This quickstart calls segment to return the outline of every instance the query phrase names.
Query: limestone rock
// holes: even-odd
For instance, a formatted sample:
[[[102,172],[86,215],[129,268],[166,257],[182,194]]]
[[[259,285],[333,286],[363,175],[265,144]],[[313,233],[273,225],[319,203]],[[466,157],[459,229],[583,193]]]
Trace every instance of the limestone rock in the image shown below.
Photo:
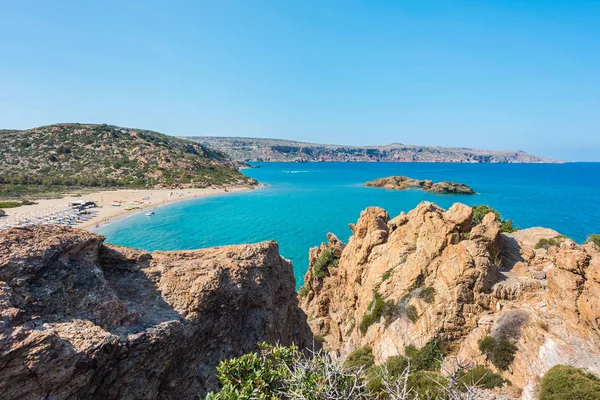
[[[555,364],[569,364],[600,374],[600,250],[589,244],[580,246],[567,239],[562,239],[558,245],[538,250],[533,248],[540,238],[555,238],[559,233],[543,228],[532,228],[509,234],[500,233],[500,223],[492,213],[485,216],[479,225],[471,227],[471,207],[456,203],[448,211],[424,201],[414,209],[390,220],[386,210],[371,207],[363,211],[353,230],[353,235],[343,250],[335,273],[319,281],[319,290],[313,290],[314,282],[305,278],[305,285],[313,295],[301,298],[301,307],[306,311],[313,333],[324,336],[326,348],[335,355],[343,357],[359,347],[370,345],[378,363],[392,355],[403,354],[406,345],[421,346],[434,337],[442,337],[451,343],[449,357],[494,368],[479,351],[477,342],[485,336],[506,328],[507,321],[515,321],[515,314],[528,316],[519,320],[519,328],[514,339],[518,350],[508,371],[498,371],[524,393],[524,398],[534,392],[540,378]],[[362,323],[376,292],[385,301],[392,301],[398,306],[399,316],[391,321],[383,318],[367,326]],[[413,323],[404,312],[407,306],[414,306],[419,316]],[[424,298],[419,294],[425,290],[434,295]]]
[[[103,236],[66,227],[43,226],[4,230],[0,232],[0,392],[5,399],[192,399],[217,388],[216,365],[222,360],[255,350],[258,341],[312,346],[312,338],[303,312],[297,307],[291,263],[279,256],[277,243],[272,242],[190,251],[152,253],[120,247],[103,245]]]

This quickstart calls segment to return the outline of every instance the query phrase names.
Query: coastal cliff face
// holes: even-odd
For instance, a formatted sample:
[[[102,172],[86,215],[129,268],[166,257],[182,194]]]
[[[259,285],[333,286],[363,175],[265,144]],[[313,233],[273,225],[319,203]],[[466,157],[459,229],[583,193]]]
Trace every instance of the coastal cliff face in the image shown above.
[[[472,227],[472,208],[458,203],[446,211],[431,203],[423,202],[413,210],[391,219],[384,209],[371,207],[362,212],[358,222],[350,226],[354,234],[346,246],[330,233],[328,242],[310,251],[311,266],[307,272],[300,300],[313,332],[325,338],[325,345],[332,353],[343,357],[362,346],[371,346],[377,361],[382,362],[392,355],[403,354],[407,345],[420,347],[434,338],[442,338],[446,344],[446,368],[451,369],[453,363],[484,365],[500,373],[522,392],[522,398],[535,398],[540,377],[556,364],[569,364],[600,375],[600,249],[592,244],[578,245],[566,238],[557,239],[558,244],[545,249],[533,249],[540,238],[557,238],[558,233],[549,229],[533,228],[510,234],[500,233],[500,223],[492,213],[486,215],[481,224]],[[498,371],[479,349],[479,341],[489,335],[497,335],[501,331],[513,336],[516,347],[515,359],[505,371]],[[393,311],[372,317],[377,299],[393,305]],[[335,259],[324,274],[321,265],[325,253],[333,255]]]
[[[450,162],[473,163],[549,163],[554,161],[516,150],[512,151],[503,151],[425,146],[418,146],[402,144],[394,144],[375,146],[354,146],[308,143],[279,139],[230,137],[194,136],[184,138],[207,146],[227,154],[234,160],[243,161],[288,162]]]
[[[222,360],[256,350],[258,341],[311,347],[313,339],[304,314],[298,307],[291,263],[280,256],[275,242],[223,247],[193,251],[151,253],[103,244],[103,236],[66,227],[42,226],[3,230],[0,234],[0,391],[3,399],[181,399],[196,398],[217,387],[215,366]]]

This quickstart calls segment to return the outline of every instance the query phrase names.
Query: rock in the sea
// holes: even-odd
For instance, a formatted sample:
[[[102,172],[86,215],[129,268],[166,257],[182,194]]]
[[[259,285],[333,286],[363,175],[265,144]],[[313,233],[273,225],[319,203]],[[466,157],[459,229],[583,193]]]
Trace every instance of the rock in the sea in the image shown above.
[[[418,188],[429,192],[436,193],[461,194],[475,194],[475,191],[467,185],[450,181],[445,181],[434,183],[430,180],[420,180],[402,176],[390,176],[392,177],[381,178],[365,183],[365,186],[386,188],[387,189],[404,190],[412,188]]]
[[[328,276],[316,279],[310,267],[304,282],[306,295],[299,299],[314,333],[323,336],[326,349],[342,357],[359,348],[370,345],[377,363],[402,353],[408,345],[420,347],[437,336],[449,344],[446,360],[485,366],[501,374],[524,393],[534,393],[541,377],[555,364],[572,365],[600,375],[600,249],[591,245],[577,245],[568,239],[542,252],[532,248],[540,237],[554,237],[558,233],[535,228],[511,234],[500,233],[500,222],[493,213],[487,214],[479,225],[471,227],[472,209],[458,202],[447,211],[429,202],[423,202],[414,209],[391,219],[385,209],[368,207],[353,226],[353,235],[342,250],[337,264]],[[499,371],[479,350],[478,342],[484,337],[509,330],[517,348],[514,360],[507,371]],[[373,318],[371,314],[375,293],[385,302],[397,306],[393,312]],[[320,251],[334,244],[323,244]],[[406,311],[410,306],[412,313],[410,318]]]
[[[455,182],[449,181],[443,181],[438,183],[433,184],[429,187],[424,188],[425,191],[436,193],[463,194],[475,194],[475,192],[472,188],[467,185]]]
[[[151,253],[103,244],[103,236],[58,225],[0,230],[0,394],[2,399],[194,399],[217,387],[216,367],[220,361],[256,350],[258,341],[304,346],[313,346],[313,339],[304,314],[297,304],[292,264],[280,256],[275,242],[213,248],[205,250]]]

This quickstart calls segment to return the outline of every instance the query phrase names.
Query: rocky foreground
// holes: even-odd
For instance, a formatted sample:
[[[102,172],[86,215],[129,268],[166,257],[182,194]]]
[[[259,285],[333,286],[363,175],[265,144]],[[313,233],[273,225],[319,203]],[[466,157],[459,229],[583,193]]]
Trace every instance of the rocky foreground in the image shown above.
[[[220,361],[258,350],[258,343],[296,344],[300,349],[315,348],[315,337],[335,359],[347,360],[358,351],[371,351],[377,364],[435,342],[444,356],[440,375],[459,367],[485,366],[511,382],[476,399],[536,399],[540,380],[555,364],[571,365],[600,375],[600,248],[591,242],[581,246],[549,229],[534,228],[506,234],[492,211],[473,227],[472,208],[458,203],[446,210],[425,201],[415,209],[391,219],[384,209],[371,207],[362,212],[347,245],[330,233],[328,242],[310,250],[310,267],[297,300],[291,263],[280,256],[275,242],[188,251],[152,253],[103,244],[103,236],[71,228],[54,226],[15,228],[0,231],[0,398],[6,399],[191,399],[219,389],[216,368]]]
[[[475,194],[476,192],[472,188],[467,185],[450,181],[444,181],[435,183],[431,180],[420,180],[402,176],[393,176],[391,177],[381,178],[365,183],[365,186],[397,190],[405,190],[415,188],[434,193],[459,194]]]
[[[328,242],[310,251],[310,266],[301,293],[301,303],[313,332],[324,338],[326,347],[335,355],[343,357],[364,346],[370,346],[377,361],[382,362],[392,355],[403,354],[408,344],[419,348],[436,337],[444,341],[446,354],[443,370],[449,371],[456,365],[485,365],[510,381],[517,390],[512,396],[535,400],[540,378],[554,365],[566,363],[600,375],[600,249],[591,243],[579,245],[549,229],[533,228],[510,234],[500,233],[500,223],[491,212],[478,226],[472,226],[472,208],[457,203],[447,211],[431,203],[423,202],[415,209],[391,219],[384,209],[371,207],[362,212],[358,222],[350,226],[354,234],[346,245],[330,233]],[[514,359],[499,368],[501,358],[491,363],[490,354],[483,354],[478,343],[485,338],[505,338],[515,346]],[[549,246],[539,247],[540,239],[552,239]]]
[[[279,256],[277,243],[273,242],[190,251],[151,253],[103,244],[103,236],[66,227],[43,226],[31,228],[16,228],[0,231],[0,398],[5,399],[196,399],[208,391],[217,389],[216,366],[220,361],[256,350],[259,341],[312,347],[313,339],[304,314],[298,307],[291,263]]]

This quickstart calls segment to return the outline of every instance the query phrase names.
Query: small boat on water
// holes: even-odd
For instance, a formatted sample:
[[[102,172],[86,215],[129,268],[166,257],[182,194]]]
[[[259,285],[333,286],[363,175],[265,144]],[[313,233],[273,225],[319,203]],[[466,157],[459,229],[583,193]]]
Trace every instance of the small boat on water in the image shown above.
[[[146,212],[145,215],[147,216],[151,216],[155,214],[153,211],[148,211],[150,212]]]

